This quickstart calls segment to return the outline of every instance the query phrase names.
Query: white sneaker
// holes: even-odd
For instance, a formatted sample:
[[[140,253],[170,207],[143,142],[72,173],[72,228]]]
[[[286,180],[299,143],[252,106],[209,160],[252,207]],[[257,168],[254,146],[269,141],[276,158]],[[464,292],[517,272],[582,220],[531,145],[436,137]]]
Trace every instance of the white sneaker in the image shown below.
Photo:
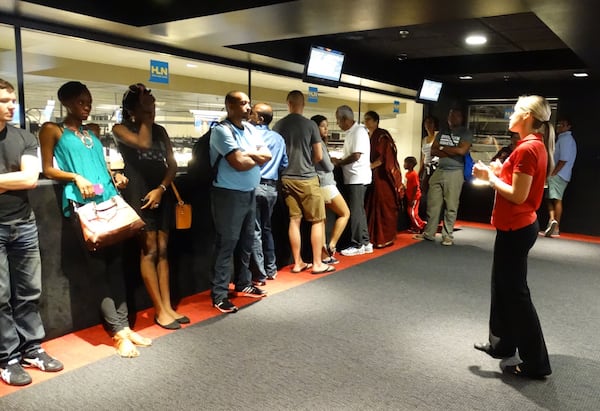
[[[359,247],[349,247],[341,251],[340,253],[345,256],[353,256],[365,254],[365,246],[363,245]]]
[[[367,253],[373,253],[373,244],[369,242],[367,245],[364,245],[364,252]]]
[[[548,226],[544,232],[544,236],[547,237],[551,237],[554,233],[558,226],[558,222],[555,220],[551,220],[548,225]]]
[[[452,246],[454,243],[452,239],[448,237],[447,237],[443,239],[441,244],[444,246]]]

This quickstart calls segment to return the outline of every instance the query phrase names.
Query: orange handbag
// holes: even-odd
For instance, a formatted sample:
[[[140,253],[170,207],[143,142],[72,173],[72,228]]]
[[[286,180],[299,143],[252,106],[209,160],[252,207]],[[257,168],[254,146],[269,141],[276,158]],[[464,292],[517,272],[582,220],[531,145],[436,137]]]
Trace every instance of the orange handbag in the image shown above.
[[[187,229],[191,228],[192,220],[192,208],[190,204],[185,204],[180,195],[174,183],[172,181],[171,186],[176,197],[177,201],[175,208],[175,225],[176,229]]]

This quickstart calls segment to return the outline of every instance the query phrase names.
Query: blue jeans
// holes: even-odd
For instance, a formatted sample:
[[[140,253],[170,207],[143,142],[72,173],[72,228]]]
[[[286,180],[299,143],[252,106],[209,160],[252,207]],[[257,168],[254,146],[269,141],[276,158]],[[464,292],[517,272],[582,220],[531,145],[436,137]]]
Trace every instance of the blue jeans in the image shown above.
[[[0,224],[0,364],[4,364],[15,358],[19,359],[22,354],[39,348],[45,333],[38,307],[41,294],[41,264],[37,228],[33,212],[29,218],[7,224]]]
[[[256,216],[255,239],[252,255],[259,269],[260,273],[272,278],[277,272],[276,257],[271,225],[271,219],[277,199],[277,188],[271,185],[261,183],[256,190]],[[265,280],[265,278],[258,278],[258,280]]]
[[[235,290],[241,290],[251,284],[252,277],[249,268],[250,258],[254,241],[256,205],[254,190],[247,192],[211,187],[211,208],[216,234],[216,258],[212,280],[211,295],[213,302],[219,302],[228,296],[229,285],[233,271],[233,259],[236,248],[239,253],[240,259],[239,271],[235,277]]]

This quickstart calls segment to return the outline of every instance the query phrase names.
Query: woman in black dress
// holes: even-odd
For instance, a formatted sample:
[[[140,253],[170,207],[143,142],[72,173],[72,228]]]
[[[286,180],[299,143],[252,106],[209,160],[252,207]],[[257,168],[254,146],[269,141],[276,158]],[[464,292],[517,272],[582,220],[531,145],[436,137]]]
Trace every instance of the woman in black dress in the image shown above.
[[[154,123],[155,113],[155,99],[150,90],[139,83],[129,87],[123,98],[123,123],[113,126],[113,133],[119,144],[119,149],[125,162],[125,172],[129,179],[129,184],[124,194],[125,198],[138,212],[147,225],[141,236],[140,272],[155,309],[155,323],[166,329],[177,329],[191,320],[176,312],[171,305],[169,281],[169,266],[167,258],[167,249],[169,230],[174,210],[172,197],[166,192],[175,176],[177,168],[169,136],[163,127]]]

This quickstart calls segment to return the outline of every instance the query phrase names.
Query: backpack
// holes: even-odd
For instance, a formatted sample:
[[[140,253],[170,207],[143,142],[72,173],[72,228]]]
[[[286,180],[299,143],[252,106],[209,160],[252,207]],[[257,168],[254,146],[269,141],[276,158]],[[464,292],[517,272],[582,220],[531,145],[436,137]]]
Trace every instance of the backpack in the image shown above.
[[[465,181],[470,182],[473,178],[472,171],[473,173],[473,168],[475,163],[469,151],[468,150],[464,156],[464,177]]]
[[[228,121],[223,121],[219,123],[213,122],[208,131],[195,142],[192,149],[192,157],[188,163],[188,169],[187,173],[190,184],[196,187],[200,186],[205,187],[209,187],[217,179],[218,167],[219,163],[223,156],[219,154],[214,164],[211,164],[210,157],[210,139],[212,130],[219,124],[228,126],[235,138],[234,130]]]

